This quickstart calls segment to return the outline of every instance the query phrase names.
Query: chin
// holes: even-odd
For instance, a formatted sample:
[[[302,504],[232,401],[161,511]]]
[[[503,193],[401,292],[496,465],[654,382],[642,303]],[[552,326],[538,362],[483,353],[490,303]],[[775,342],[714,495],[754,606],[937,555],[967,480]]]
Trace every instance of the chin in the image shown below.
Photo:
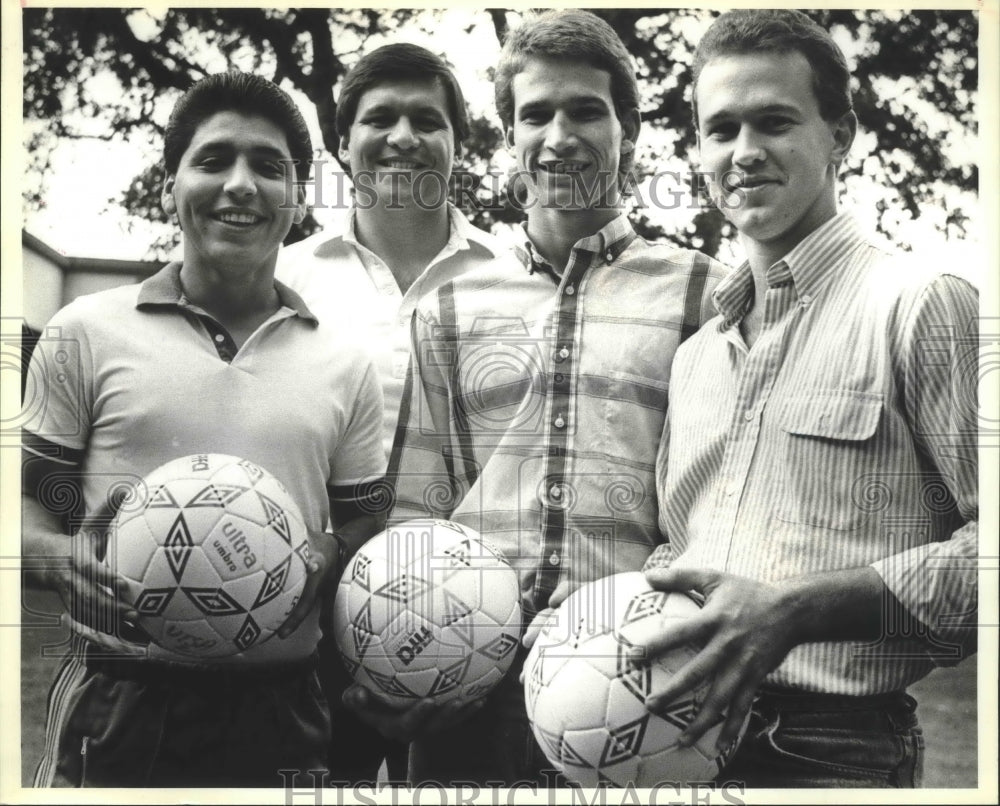
[[[759,241],[768,241],[780,236],[782,228],[776,224],[770,216],[758,211],[752,211],[727,217],[731,224],[744,236]]]

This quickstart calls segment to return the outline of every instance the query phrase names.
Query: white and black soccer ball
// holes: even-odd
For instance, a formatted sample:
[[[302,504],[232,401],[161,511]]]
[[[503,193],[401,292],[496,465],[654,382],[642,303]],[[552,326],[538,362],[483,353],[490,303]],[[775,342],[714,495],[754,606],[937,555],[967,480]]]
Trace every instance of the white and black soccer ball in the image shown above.
[[[170,651],[197,658],[218,658],[246,652],[271,637],[289,615],[305,584],[309,554],[308,534],[298,507],[282,484],[263,468],[245,459],[221,454],[199,454],[172,460],[150,473],[125,500],[111,526],[106,561],[127,584],[123,596],[138,612],[140,625],[155,643]]]
[[[515,658],[521,627],[520,591],[517,575],[498,551],[467,526],[444,520],[413,520],[389,529],[368,541],[351,560],[339,584],[333,616],[335,639],[347,669],[357,682],[403,708],[427,696],[441,703],[456,699],[466,701],[481,697],[499,683]]]
[[[618,574],[585,585],[568,597],[543,629],[525,661],[524,676],[526,707],[535,737],[550,762],[570,780],[583,786],[654,787],[662,783],[687,785],[714,780],[735,748],[721,754],[714,748],[723,723],[711,727],[693,747],[679,748],[676,739],[693,719],[708,686],[680,696],[661,716],[650,713],[645,706],[645,697],[671,677],[697,652],[693,646],[682,646],[650,661],[636,663],[630,656],[637,627],[650,618],[683,620],[698,612],[700,605],[683,593],[654,591],[640,572]]]

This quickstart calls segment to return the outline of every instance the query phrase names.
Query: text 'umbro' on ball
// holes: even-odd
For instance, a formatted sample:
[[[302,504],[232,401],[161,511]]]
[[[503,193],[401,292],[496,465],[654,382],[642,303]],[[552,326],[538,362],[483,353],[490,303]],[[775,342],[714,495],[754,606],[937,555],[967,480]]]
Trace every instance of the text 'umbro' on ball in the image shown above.
[[[274,635],[296,603],[306,581],[309,553],[308,534],[299,509],[287,491],[275,477],[251,461],[222,454],[197,454],[170,461],[149,474],[123,503],[111,526],[106,560],[126,582],[124,597],[138,612],[140,625],[155,643],[171,651],[196,658],[218,658],[248,652]]]

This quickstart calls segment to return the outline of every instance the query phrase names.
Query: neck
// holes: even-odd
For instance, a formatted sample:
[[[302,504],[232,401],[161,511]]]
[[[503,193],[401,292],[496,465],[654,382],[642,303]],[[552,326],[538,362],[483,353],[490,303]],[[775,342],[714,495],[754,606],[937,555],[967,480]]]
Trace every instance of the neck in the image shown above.
[[[580,240],[596,233],[620,214],[620,209],[611,207],[580,210],[563,210],[535,205],[529,211],[527,226],[528,234],[536,250],[554,267],[560,272],[566,269],[573,246]]]
[[[828,193],[822,194],[792,228],[769,240],[758,240],[741,233],[740,238],[756,281],[763,276],[769,267],[783,258],[807,237],[837,215],[837,206],[834,187],[831,183]]]
[[[189,301],[216,317],[224,326],[251,319],[264,319],[279,308],[280,302],[274,286],[274,273],[275,255],[256,269],[247,269],[245,265],[233,266],[215,264],[206,267],[196,258],[186,254],[180,273],[180,279],[185,295]]]
[[[809,235],[836,215],[836,203],[831,199],[831,205],[817,209],[817,215],[805,217],[797,227],[777,238],[765,241],[757,240],[742,234],[740,236],[754,280],[754,299],[751,308],[742,324],[742,331],[747,344],[751,345],[759,332],[763,319],[764,298],[767,291],[766,275],[769,268],[784,258]]]
[[[448,241],[450,229],[449,213],[446,205],[427,210],[415,205],[397,209],[389,209],[377,205],[366,209],[356,208],[355,217],[355,236],[360,243],[379,257],[388,266],[404,294],[419,275],[442,250]]]

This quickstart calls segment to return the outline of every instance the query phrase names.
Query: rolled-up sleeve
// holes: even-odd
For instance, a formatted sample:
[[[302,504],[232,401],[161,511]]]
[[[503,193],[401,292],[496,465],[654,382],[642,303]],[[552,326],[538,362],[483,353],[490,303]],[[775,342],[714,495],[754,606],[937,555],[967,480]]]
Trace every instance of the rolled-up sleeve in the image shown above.
[[[908,612],[926,626],[935,642],[958,645],[964,650],[956,657],[931,652],[931,656],[945,666],[975,651],[978,619],[977,582],[979,551],[978,528],[978,393],[980,341],[977,290],[965,281],[946,274],[929,285],[912,306],[900,328],[900,370],[903,374],[902,401],[915,443],[940,477],[942,499],[953,499],[955,527],[948,540],[924,544],[872,563],[893,595]]]

